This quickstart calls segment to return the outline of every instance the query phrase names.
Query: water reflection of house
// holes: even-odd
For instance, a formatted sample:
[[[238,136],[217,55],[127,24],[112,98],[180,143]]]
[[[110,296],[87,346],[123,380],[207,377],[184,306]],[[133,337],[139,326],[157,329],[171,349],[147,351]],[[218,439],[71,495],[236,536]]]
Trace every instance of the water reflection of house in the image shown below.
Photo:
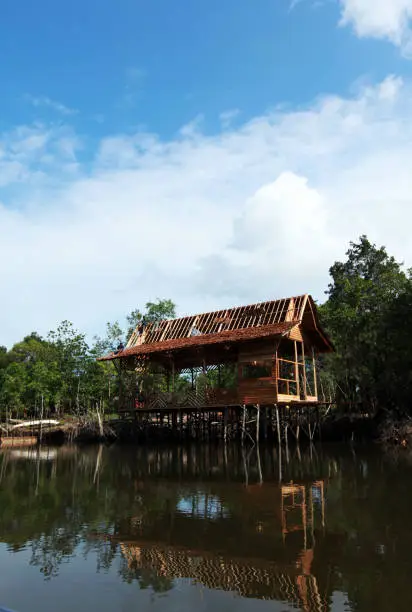
[[[283,601],[306,611],[326,610],[328,598],[327,587],[322,590],[312,569],[315,553],[315,515],[319,520],[319,527],[324,523],[324,487],[323,480],[306,485],[288,484],[280,488],[280,508],[281,522],[277,522],[281,547],[268,556],[266,546],[261,554],[257,539],[254,544],[249,535],[246,539],[251,547],[242,547],[248,551],[244,556],[239,555],[240,548],[233,543],[233,538],[210,545],[208,539],[197,538],[197,547],[190,547],[174,536],[171,541],[155,541],[148,538],[142,528],[141,538],[122,540],[121,550],[130,572],[149,572],[172,581],[176,579],[189,579],[208,588],[231,591],[245,597]],[[295,536],[299,531],[303,536],[297,548],[293,543],[288,551],[287,538]],[[190,516],[196,516],[197,510],[207,514],[207,503],[204,497]],[[215,498],[212,505],[217,510],[216,517],[222,517],[223,510]],[[190,511],[187,497],[185,503],[178,502],[178,510]],[[193,519],[187,519],[188,528]],[[320,513],[315,511],[318,504]],[[208,520],[214,516],[213,511]],[[265,538],[265,530],[261,537]]]
[[[150,570],[161,576],[171,579],[190,579],[210,589],[233,591],[244,597],[283,601],[307,610],[323,610],[325,605],[325,597],[321,596],[316,577],[310,572],[313,558],[313,550],[303,551],[296,561],[296,565],[284,566],[259,560],[239,559],[207,553],[203,551],[194,551],[159,545],[152,545],[126,542],[121,544],[122,553],[131,570]]]
[[[308,530],[309,528],[313,546],[315,521],[315,505],[319,504],[321,513],[321,524],[323,528],[325,524],[324,481],[316,481],[308,485],[295,484],[293,483],[282,485],[281,490],[282,533],[284,538],[289,533],[296,531],[302,531],[304,540],[303,545],[305,550],[307,548]],[[291,516],[298,518],[291,524],[290,520]]]
[[[213,520],[219,518],[224,518],[228,516],[229,512],[222,502],[217,496],[204,494],[193,495],[183,496],[177,504],[177,511],[184,514],[189,514],[194,517],[201,518],[208,520]]]

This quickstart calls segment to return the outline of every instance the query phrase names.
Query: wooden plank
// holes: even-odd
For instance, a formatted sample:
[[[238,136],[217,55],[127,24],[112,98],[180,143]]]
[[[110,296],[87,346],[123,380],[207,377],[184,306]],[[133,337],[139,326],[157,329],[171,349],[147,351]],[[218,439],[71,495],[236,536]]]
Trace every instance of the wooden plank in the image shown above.
[[[227,309],[222,316],[222,318],[226,319],[226,322],[221,322],[219,325],[218,332],[220,332],[224,329],[227,324],[227,319],[230,318],[229,312]]]
[[[251,353],[243,354],[239,354],[238,361],[240,363],[244,364],[249,363],[252,361],[266,361],[270,362],[274,360],[273,353],[269,353],[265,352],[261,353],[259,352],[255,352],[257,353],[249,354]]]
[[[303,372],[303,379],[304,383],[303,396],[306,400],[307,394],[307,389],[306,376],[305,357],[305,353],[304,344],[303,342],[301,346],[302,348],[302,352]]]
[[[253,394],[244,394],[246,395],[239,394],[239,399],[240,403],[248,405],[253,405],[258,404],[262,405],[269,404],[267,405],[275,404],[277,399],[275,391],[274,393],[269,393],[263,394],[265,393]]]
[[[295,303],[294,298],[290,298],[287,311],[285,317],[285,321],[289,322],[294,320],[294,313]]]
[[[294,341],[295,359],[295,376],[297,387],[297,394],[300,398],[300,385],[299,374],[298,355],[297,343],[298,342]]]
[[[278,358],[278,362],[282,362],[291,364],[295,364],[296,362],[294,360],[290,360],[283,358]]]
[[[287,403],[291,401],[293,401],[297,402],[301,401],[299,396],[295,395],[278,394],[278,402]]]
[[[205,323],[205,332],[203,333],[211,333],[214,317],[215,316],[214,313],[209,313],[207,316]]]
[[[312,349],[312,359],[313,367],[314,387],[314,394],[317,398],[318,396],[317,377],[316,362],[315,358],[315,354],[313,348]]]
[[[160,338],[160,341],[162,341],[165,339],[166,339],[168,331],[171,325],[171,321],[170,320],[166,322],[166,325],[164,325],[164,330]]]
[[[282,303],[285,301],[283,300],[278,300],[276,303],[276,311],[274,315],[273,319],[271,323],[278,323],[279,321],[280,314],[282,307]]]
[[[232,323],[230,328],[231,330],[236,329],[238,329],[238,322],[240,317],[242,313],[243,308],[241,307],[237,307],[234,311],[232,317]]]
[[[239,383],[239,389],[243,389],[241,390],[244,391],[248,389],[252,389],[271,388],[275,387],[275,379],[267,377],[269,378],[249,379],[245,378],[241,379]]]
[[[257,341],[249,344],[241,346],[239,352],[239,360],[243,361],[252,360],[261,360],[266,358],[268,360],[274,360],[273,340],[269,339],[270,340],[265,339],[263,340]]]
[[[309,297],[309,296],[310,295],[306,294],[302,297],[301,310],[300,308],[299,319],[301,321],[303,321],[303,318],[307,304]]]
[[[187,337],[190,337],[194,329],[198,329],[198,327],[197,327],[199,322],[200,316],[196,316],[194,321],[192,325],[191,325],[187,335]],[[199,329],[198,331],[200,331]]]
[[[33,436],[25,436],[21,437],[13,436],[3,437],[0,440],[0,447],[2,448],[23,447],[32,446],[36,445],[38,441],[37,437]]]
[[[267,325],[271,323],[271,318],[273,314],[274,310],[276,306],[276,301],[272,301],[274,302],[266,302],[265,304],[264,313],[259,323],[260,327],[261,326]]]
[[[296,325],[290,330],[289,335],[289,339],[294,340],[301,342],[303,342],[303,338],[302,333],[300,327],[300,325]]]
[[[187,317],[185,317],[185,318],[177,320],[175,325],[173,329],[173,335],[172,337],[173,339],[180,338],[182,337],[181,332],[183,326],[185,321],[187,320]]]
[[[186,317],[182,319],[178,319],[173,327],[173,334],[172,338],[174,339],[182,337],[180,331],[182,327],[182,324],[186,318]]]

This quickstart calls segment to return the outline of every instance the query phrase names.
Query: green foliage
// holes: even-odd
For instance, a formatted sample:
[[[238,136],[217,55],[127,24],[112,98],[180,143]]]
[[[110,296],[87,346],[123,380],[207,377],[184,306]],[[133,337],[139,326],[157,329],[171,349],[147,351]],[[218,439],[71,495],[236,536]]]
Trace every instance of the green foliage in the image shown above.
[[[16,416],[49,416],[53,414],[81,414],[95,410],[96,403],[108,411],[112,410],[115,398],[119,396],[119,375],[111,362],[96,362],[97,358],[116,349],[121,342],[125,344],[127,338],[120,324],[116,322],[107,324],[104,338],[95,337],[92,347],[87,343],[85,335],[74,328],[72,322],[64,321],[44,339],[34,332],[15,344],[9,352],[5,347],[0,347],[0,413]],[[175,315],[175,305],[169,300],[159,300],[154,303],[148,302],[143,316],[139,310],[132,311],[126,318],[128,327],[133,330],[138,322],[145,316],[146,321],[155,321]],[[129,387],[132,394],[136,386],[136,375],[132,373],[125,377],[124,384]]]
[[[94,351],[97,356],[102,356],[110,352],[114,351],[121,342],[125,342],[124,334],[117,320],[115,323],[106,323],[106,333],[105,338],[95,337],[94,342]]]
[[[210,371],[206,374],[207,382],[208,386],[215,387],[222,389],[230,389],[235,387],[237,383],[238,371],[237,364],[225,364],[216,369]]]
[[[397,387],[410,377],[408,365],[412,357],[411,333],[404,323],[412,316],[407,312],[411,298],[412,286],[410,276],[403,271],[402,266],[382,248],[372,244],[363,235],[357,243],[351,243],[346,262],[336,262],[330,269],[332,280],[327,291],[328,300],[321,308],[321,317],[335,344],[336,352],[326,363],[326,373],[334,378],[339,402],[350,409],[359,408],[373,413],[388,407],[404,409]]]
[[[155,302],[146,302],[146,311],[144,315],[146,322],[150,323],[159,321],[163,320],[172,319],[176,317],[176,307],[174,303],[170,300],[161,300],[159,299]]]
[[[26,365],[22,362],[13,362],[3,371],[1,392],[0,396],[3,406],[7,406],[11,412],[18,414],[23,410],[26,391],[27,377],[27,370]]]

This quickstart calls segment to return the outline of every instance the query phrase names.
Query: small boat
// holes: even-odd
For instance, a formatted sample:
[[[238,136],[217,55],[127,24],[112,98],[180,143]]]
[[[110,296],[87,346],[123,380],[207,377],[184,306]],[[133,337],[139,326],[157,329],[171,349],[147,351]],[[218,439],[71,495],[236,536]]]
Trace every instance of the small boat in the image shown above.
[[[35,446],[39,440],[36,436],[32,436],[28,435],[29,436],[12,436],[0,437],[0,448],[2,449],[7,448],[26,447]],[[3,610],[0,607],[0,612]]]

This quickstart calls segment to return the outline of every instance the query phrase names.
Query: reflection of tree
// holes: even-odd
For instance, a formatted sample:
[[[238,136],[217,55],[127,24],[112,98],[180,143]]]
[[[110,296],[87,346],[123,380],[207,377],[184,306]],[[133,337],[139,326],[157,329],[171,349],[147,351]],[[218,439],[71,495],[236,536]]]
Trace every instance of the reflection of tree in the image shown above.
[[[57,575],[62,564],[69,562],[73,555],[95,555],[99,572],[117,567],[122,580],[161,592],[172,589],[176,578],[197,576],[200,582],[258,597],[279,598],[282,592],[265,587],[279,569],[302,594],[307,591],[314,602],[314,575],[322,598],[336,590],[346,592],[353,610],[385,612],[395,600],[397,611],[412,609],[412,598],[408,582],[412,536],[406,526],[410,523],[410,467],[388,463],[379,454],[360,457],[349,454],[303,454],[283,463],[285,480],[306,484],[306,500],[312,498],[315,510],[315,527],[308,523],[308,549],[311,555],[310,571],[306,567],[309,552],[302,556],[303,534],[290,528],[301,515],[299,509],[288,514],[284,542],[282,536],[281,490],[277,482],[278,474],[274,449],[260,449],[264,485],[259,486],[256,459],[252,452],[248,487],[242,484],[244,474],[241,453],[228,447],[229,461],[224,465],[224,457],[218,448],[164,449],[135,449],[129,452],[104,449],[98,454],[95,449],[61,449],[52,461],[13,459],[13,453],[0,454],[0,539],[16,552],[26,546],[31,552],[31,561],[48,580]],[[331,475],[325,493],[325,527],[322,526],[322,504],[311,482],[327,474]],[[127,558],[120,542],[125,542],[135,557]],[[139,545],[144,552],[140,559],[135,555]],[[239,584],[238,572],[246,577]],[[220,564],[223,558],[226,570],[224,574]],[[312,516],[308,500],[308,519]],[[296,487],[284,491],[294,493]]]
[[[54,530],[49,536],[43,535],[32,543],[32,554],[30,564],[39,567],[41,572],[47,580],[58,575],[60,566],[65,560],[69,560],[73,553],[80,539],[78,534],[62,533],[58,530]]]
[[[0,471],[2,475],[0,490],[0,539],[16,551],[30,543],[31,551],[31,564],[39,567],[44,576],[49,579],[57,575],[61,564],[69,560],[79,547],[84,555],[94,551],[98,560],[98,570],[110,568],[116,556],[117,546],[101,537],[113,533],[117,526],[128,523],[131,515],[147,522],[149,518],[175,506],[177,500],[167,488],[155,488],[142,492],[138,483],[134,483],[133,464],[103,461],[96,475],[96,456],[93,449],[81,450],[72,449],[70,453],[63,448],[56,461],[25,460],[11,460],[12,455],[0,454]]]
[[[134,581],[137,581],[141,589],[151,588],[158,593],[163,593],[172,589],[174,585],[173,579],[161,573],[154,568],[146,567],[140,567],[137,559],[128,560],[124,555],[122,559],[119,573],[124,581],[130,584]]]

